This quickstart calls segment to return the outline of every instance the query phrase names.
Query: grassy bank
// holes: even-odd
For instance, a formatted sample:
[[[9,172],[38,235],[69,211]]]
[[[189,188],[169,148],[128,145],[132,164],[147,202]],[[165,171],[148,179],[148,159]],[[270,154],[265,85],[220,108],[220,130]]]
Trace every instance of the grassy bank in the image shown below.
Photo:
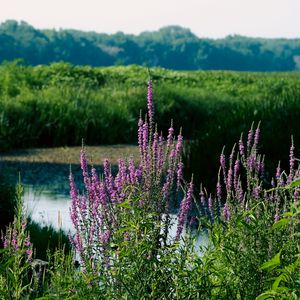
[[[129,143],[135,141],[137,117],[145,99],[144,90],[148,73],[146,68],[136,66],[103,68],[77,67],[62,63],[47,66],[25,67],[12,62],[0,66],[0,148],[19,147],[81,145],[82,137],[90,145],[122,143]],[[155,86],[156,118],[162,130],[168,128],[170,119],[175,117],[174,126],[182,126],[186,139],[196,135],[211,136],[217,129],[220,134],[226,129],[227,135],[234,135],[248,128],[253,120],[266,119],[264,126],[271,127],[279,123],[284,130],[295,127],[300,105],[300,89],[299,85],[300,75],[296,73],[249,73],[227,72],[179,72],[152,68],[151,72]],[[232,132],[227,132],[230,125]]]
[[[97,145],[121,143],[134,143],[136,136],[137,120],[145,99],[145,83],[148,77],[147,68],[136,66],[99,68],[79,67],[62,63],[32,67],[26,67],[14,62],[0,65],[0,150],[22,147],[69,146],[80,146],[83,138],[87,145]],[[260,152],[269,154],[269,162],[266,167],[273,171],[276,162],[288,154],[292,134],[296,145],[300,145],[300,136],[297,130],[300,126],[300,73],[251,73],[229,72],[179,72],[156,68],[150,70],[155,86],[154,97],[155,101],[156,121],[160,124],[158,129],[166,131],[173,117],[175,130],[182,126],[185,139],[194,139],[191,148],[189,170],[208,185],[215,181],[218,157],[223,145],[230,147],[239,137],[240,133],[248,130],[253,122],[261,122],[262,135]],[[283,160],[283,165],[287,165],[287,160]]]

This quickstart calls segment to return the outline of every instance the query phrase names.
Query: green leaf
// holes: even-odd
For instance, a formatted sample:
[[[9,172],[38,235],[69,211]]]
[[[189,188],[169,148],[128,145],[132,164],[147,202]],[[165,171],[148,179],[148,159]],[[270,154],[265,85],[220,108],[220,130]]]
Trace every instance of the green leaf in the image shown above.
[[[263,264],[260,269],[262,270],[267,269],[272,269],[279,265],[280,265],[280,259],[281,251],[275,255],[272,259],[264,263]]]
[[[117,205],[124,208],[126,208],[132,209],[132,206],[130,204],[131,200],[129,199],[128,199],[123,202]]]
[[[293,188],[299,186],[300,186],[300,177],[290,183],[289,188]]]
[[[283,275],[282,273],[281,275],[277,277],[272,286],[272,290],[275,290],[276,291],[280,283],[284,276]]]
[[[285,219],[281,219],[272,226],[272,229],[280,228],[286,226],[290,221],[291,220]]]
[[[270,299],[274,299],[274,298],[271,293],[267,292],[265,293],[264,293],[260,295],[255,299],[258,300],[263,300]]]

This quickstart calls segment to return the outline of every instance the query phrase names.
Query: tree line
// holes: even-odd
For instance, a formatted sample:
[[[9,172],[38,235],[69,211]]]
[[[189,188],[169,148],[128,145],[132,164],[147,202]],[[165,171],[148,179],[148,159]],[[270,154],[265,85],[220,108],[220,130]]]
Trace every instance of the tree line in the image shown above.
[[[20,58],[30,65],[46,64],[59,61],[64,61],[79,65],[102,66],[138,64],[150,67],[160,66],[160,67],[178,70],[228,70],[251,71],[291,71],[300,70],[300,39],[276,39],[254,38],[235,35],[220,39],[199,38],[188,29],[177,26],[168,26],[152,32],[148,31],[137,35],[126,34],[122,32],[110,34],[72,30],[45,30],[37,29],[23,21],[19,22],[12,20],[8,20],[0,24],[0,62]]]

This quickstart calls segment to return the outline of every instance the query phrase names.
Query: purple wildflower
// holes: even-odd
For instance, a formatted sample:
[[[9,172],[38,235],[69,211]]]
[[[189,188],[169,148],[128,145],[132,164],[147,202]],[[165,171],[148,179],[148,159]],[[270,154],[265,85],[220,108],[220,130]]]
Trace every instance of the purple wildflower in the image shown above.
[[[182,149],[183,139],[182,135],[180,133],[177,138],[176,151],[176,156],[180,155]]]
[[[100,242],[103,244],[107,244],[111,236],[111,231],[109,230],[105,230],[104,232],[100,234]]]
[[[145,122],[143,125],[143,144],[142,148],[143,156],[143,167],[145,170],[149,170],[148,150],[148,144],[149,140],[148,131],[148,124]]]
[[[294,175],[295,158],[294,151],[295,149],[293,139],[292,137],[292,144],[291,144],[289,157],[290,173],[288,178],[288,182],[289,184],[292,180]]]
[[[225,164],[226,158],[225,160],[225,155],[222,153],[220,156],[220,164],[223,170],[224,172],[225,170]]]
[[[281,172],[280,163],[279,163],[277,168],[276,169],[276,179],[279,180],[281,176]]]
[[[241,156],[243,157],[244,155],[244,145],[242,139],[242,137],[239,141],[239,151]]]
[[[260,130],[259,126],[258,126],[255,131],[254,140],[253,148],[254,147],[255,149],[258,144],[260,134]]]
[[[231,218],[230,211],[230,210],[227,202],[226,202],[223,208],[223,216],[226,221],[230,221],[230,216]]]
[[[253,137],[253,131],[252,126],[248,133],[247,146],[248,152],[250,149],[251,144]]]
[[[186,197],[181,201],[180,209],[178,215],[178,223],[177,228],[176,237],[177,241],[179,239],[182,232],[187,215],[191,207],[192,203],[193,185],[192,180],[189,185],[189,186]]]
[[[260,192],[261,188],[260,185],[256,185],[253,190],[252,192],[252,196],[256,199],[260,198],[259,197]]]
[[[167,142],[167,150],[169,153],[173,140],[174,128],[173,130],[172,123],[171,126],[168,131]]]
[[[238,158],[235,162],[234,169],[234,176],[233,174],[234,180],[233,178],[234,186],[235,190],[237,187],[238,176],[239,168],[239,162]]]
[[[158,142],[159,144],[158,138],[158,134],[156,130],[153,136],[152,154],[153,156],[153,163],[154,171],[157,167],[158,161],[158,154],[159,156],[158,149]]]
[[[219,180],[218,180],[216,188],[217,198],[219,201],[221,198],[221,185]]]
[[[194,216],[193,215],[190,219],[189,224],[189,226],[193,226],[194,225],[196,221],[196,217]]]
[[[244,194],[241,181],[239,180],[237,184],[236,192],[237,200],[240,202],[238,203],[242,203],[244,198]]]
[[[143,121],[140,116],[140,118],[138,124],[138,142],[139,148],[141,159],[143,158]]]
[[[177,189],[176,189],[178,193],[180,186],[182,177],[183,169],[183,163],[181,162],[179,162],[177,170]]]
[[[148,113],[150,126],[152,126],[153,122],[154,112],[153,99],[153,95],[152,82],[150,79],[148,82],[148,92],[147,99]]]
[[[233,172],[231,167],[228,171],[227,182],[227,192],[229,193],[231,189],[232,185],[232,178]]]

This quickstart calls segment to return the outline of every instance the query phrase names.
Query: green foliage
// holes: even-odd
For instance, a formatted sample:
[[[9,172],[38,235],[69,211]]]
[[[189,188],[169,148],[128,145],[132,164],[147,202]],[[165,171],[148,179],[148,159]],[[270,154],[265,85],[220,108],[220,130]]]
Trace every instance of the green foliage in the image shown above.
[[[298,299],[300,296],[300,257],[299,234],[300,221],[299,220],[300,208],[297,204],[292,206],[291,210],[286,213],[285,214],[283,219],[273,225],[272,229],[275,233],[285,230],[289,230],[289,237],[296,246],[291,259],[287,261],[282,252],[287,248],[288,241],[286,241],[282,244],[279,252],[270,260],[265,262],[261,267],[262,270],[267,270],[267,277],[265,286],[267,290],[266,290],[256,298],[257,300],[270,299],[274,299],[278,300],[285,299]]]
[[[30,269],[30,262],[32,255],[32,251],[26,230],[26,224],[24,221],[22,196],[23,190],[21,184],[18,184],[16,190],[16,202],[14,222],[9,225],[3,238],[4,248],[1,254],[1,264],[0,283],[1,281],[0,291],[1,299],[20,299],[24,296],[30,294],[30,286],[31,280],[28,272]]]
[[[233,70],[256,71],[292,71],[300,69],[300,39],[272,39],[250,38],[239,36],[229,36],[224,39],[200,39],[188,29],[177,26],[168,26],[154,32],[144,32],[137,36],[125,34],[121,32],[112,35],[72,30],[40,30],[36,29],[25,22],[19,22],[9,20],[0,24],[0,62],[20,58],[24,59],[30,65],[46,64],[52,62],[65,61],[75,64],[84,65],[99,66],[139,64],[154,67],[158,66],[166,68],[181,70]]]
[[[63,63],[59,63],[48,66],[25,67],[18,62],[0,65],[0,148],[69,145],[80,145],[83,137],[87,144],[129,143],[135,141],[136,125],[136,117],[142,104],[147,73],[145,68],[135,66],[104,68],[78,67]],[[275,150],[281,158],[287,151],[287,139],[293,133],[296,144],[299,139],[294,129],[299,127],[300,95],[298,82],[299,74],[258,74],[226,72],[177,72],[154,68],[151,72],[156,87],[155,96],[157,121],[164,131],[168,128],[170,119],[176,114],[175,131],[181,124],[184,129],[184,137],[198,140],[200,145],[207,145],[198,156],[208,158],[211,164],[224,144],[232,144],[241,132],[249,128],[252,121],[262,120],[262,130],[269,133],[263,137],[263,147],[273,155]],[[197,169],[208,169],[202,163]]]
[[[145,83],[148,76],[146,68],[136,66],[103,68],[81,67],[63,63],[58,63],[47,66],[26,67],[19,62],[2,64],[0,68],[0,149],[22,147],[80,145],[83,138],[88,145],[127,143],[135,142],[137,117],[139,113],[139,108],[143,107]],[[300,137],[297,129],[300,127],[300,93],[298,73],[248,73],[226,72],[178,72],[155,68],[150,71],[156,88],[154,93],[156,116],[156,122],[160,124],[160,129],[166,132],[171,118],[176,117],[174,124],[176,132],[182,125],[184,138],[192,140],[187,145],[187,170],[194,174],[196,179],[209,188],[216,180],[218,155],[223,146],[230,147],[238,138],[241,132],[247,131],[252,122],[261,122],[262,133],[260,149],[270,155],[266,171],[273,172],[279,159],[283,161],[281,166],[286,167],[288,162],[285,158],[289,150],[290,136],[294,136],[295,145],[300,144]]]
[[[30,239],[32,243],[35,250],[34,255],[38,258],[44,260],[48,259],[48,252],[53,253],[58,249],[64,249],[65,253],[69,253],[71,250],[71,246],[67,234],[62,230],[58,231],[51,226],[41,226],[37,223],[33,221],[29,218],[27,222],[27,229],[30,234]]]

